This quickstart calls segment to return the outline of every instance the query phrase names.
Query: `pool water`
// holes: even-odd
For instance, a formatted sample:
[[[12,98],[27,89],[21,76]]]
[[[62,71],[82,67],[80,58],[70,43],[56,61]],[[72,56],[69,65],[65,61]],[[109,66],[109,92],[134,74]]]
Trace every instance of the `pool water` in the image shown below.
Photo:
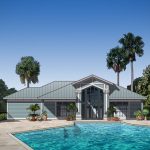
[[[119,123],[78,123],[74,126],[62,128],[56,128],[52,129],[21,133],[15,134],[15,138],[16,137],[25,143],[33,149],[36,150],[150,150],[150,127],[135,126]]]

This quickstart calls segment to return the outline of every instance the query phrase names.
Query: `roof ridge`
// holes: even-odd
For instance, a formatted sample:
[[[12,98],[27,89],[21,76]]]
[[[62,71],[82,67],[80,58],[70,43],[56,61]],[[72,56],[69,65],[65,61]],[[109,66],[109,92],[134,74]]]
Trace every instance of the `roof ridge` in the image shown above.
[[[59,80],[55,80],[53,81],[39,87],[41,88],[48,85],[53,83],[56,82],[74,82],[72,81],[65,81]]]
[[[50,82],[46,84],[41,86],[40,88],[41,88],[49,84],[51,84],[56,81],[51,81],[53,82]]]

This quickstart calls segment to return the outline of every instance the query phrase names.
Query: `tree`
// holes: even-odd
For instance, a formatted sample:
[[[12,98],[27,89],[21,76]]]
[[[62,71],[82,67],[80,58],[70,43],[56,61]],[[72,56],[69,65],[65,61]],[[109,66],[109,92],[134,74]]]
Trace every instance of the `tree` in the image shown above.
[[[4,81],[1,79],[0,80],[0,100],[4,99],[2,98],[5,97],[7,94],[8,88]]]
[[[0,79],[0,100],[4,99],[2,98],[4,97],[11,94],[15,93],[17,90],[14,88],[10,88],[10,90],[2,79]]]
[[[146,105],[150,105],[150,66],[149,64],[143,72],[143,75],[140,81],[139,80],[138,89],[137,87],[138,93],[139,93],[146,97],[147,98],[145,104]]]
[[[134,75],[134,71],[133,62],[136,61],[136,55],[140,57],[142,56],[144,52],[143,48],[144,46],[144,42],[143,42],[141,37],[139,36],[135,36],[135,35],[131,33],[126,33],[128,34],[124,34],[123,36],[124,37],[120,39],[119,42],[121,45],[122,43],[122,47],[125,51],[126,50],[128,57],[129,62],[130,60],[131,66],[131,91],[133,91],[133,85]]]
[[[126,66],[128,62],[127,59],[126,54],[124,49],[117,47],[114,48],[113,47],[107,55],[107,60],[106,58],[107,64],[108,69],[112,69],[116,72],[114,73],[117,73],[117,85],[119,85],[119,78],[120,72],[126,69]]]
[[[149,113],[149,110],[147,109],[143,109],[143,114],[145,118],[146,121],[147,119],[147,117]]]
[[[142,78],[143,77],[139,77],[135,79],[134,78],[133,85],[133,92],[135,92],[140,94],[142,94],[138,92],[138,85]],[[131,84],[126,87],[128,88],[126,89],[131,90]]]
[[[40,110],[40,106],[37,104],[32,104],[28,107],[30,108],[26,108],[31,111],[32,111],[33,114],[31,115],[37,115],[34,113],[38,110]]]
[[[21,62],[19,62],[16,66],[16,72],[20,77],[21,83],[25,84],[27,81],[27,87],[29,87],[29,85],[31,82],[35,84],[36,83],[38,82],[38,76],[40,73],[40,66],[39,62],[35,60],[32,56],[25,56],[27,57],[23,57],[21,58]]]
[[[5,83],[1,78],[0,81],[0,112],[6,112],[6,103],[3,99],[3,97],[4,97],[11,94],[16,92],[16,89],[14,88],[8,89],[7,85]]]

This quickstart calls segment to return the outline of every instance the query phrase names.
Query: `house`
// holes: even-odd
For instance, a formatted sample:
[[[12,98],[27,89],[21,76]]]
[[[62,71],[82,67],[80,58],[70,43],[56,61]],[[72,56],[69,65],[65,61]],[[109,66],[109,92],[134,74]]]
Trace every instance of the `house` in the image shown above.
[[[67,114],[66,110],[66,106],[70,103],[76,103],[78,110],[76,114],[77,119],[104,119],[108,116],[106,115],[108,107],[112,104],[116,107],[117,111],[117,116],[123,119],[134,119],[134,112],[142,108],[145,97],[138,94],[130,91],[123,87],[117,85],[111,82],[94,75],[91,75],[76,81],[55,81],[40,87],[32,87],[23,89],[15,93],[5,97],[7,101],[7,119],[25,119],[29,113],[27,109],[30,105],[36,103],[40,105],[40,109],[38,113],[41,113],[46,110],[48,114],[48,118],[53,119],[65,118]]]

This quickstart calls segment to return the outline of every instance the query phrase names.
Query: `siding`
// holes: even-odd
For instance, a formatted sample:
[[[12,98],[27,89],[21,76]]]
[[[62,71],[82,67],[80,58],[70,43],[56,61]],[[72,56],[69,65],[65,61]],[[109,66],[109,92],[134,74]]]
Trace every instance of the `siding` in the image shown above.
[[[31,111],[26,109],[32,104],[37,104],[35,103],[39,104],[39,107],[41,103],[36,101],[26,102],[21,102],[23,101],[18,102],[14,102],[10,101],[12,102],[8,102],[7,107],[8,105],[8,119],[15,119],[19,118],[17,119],[22,118],[23,120],[23,118],[25,119],[28,115],[30,112]],[[39,109],[36,113],[40,114],[40,110]]]

